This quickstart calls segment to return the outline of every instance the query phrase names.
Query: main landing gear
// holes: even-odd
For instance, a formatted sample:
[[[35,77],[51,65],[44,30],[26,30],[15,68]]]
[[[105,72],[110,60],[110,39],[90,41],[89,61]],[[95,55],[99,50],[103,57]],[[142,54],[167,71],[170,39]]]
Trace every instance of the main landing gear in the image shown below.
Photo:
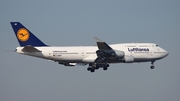
[[[107,64],[98,64],[92,63],[94,64],[90,63],[88,68],[86,69],[91,72],[96,72],[94,71],[100,68],[103,68],[103,70],[107,70],[109,66],[109,64],[105,63]]]
[[[155,68],[154,63],[156,61],[151,61],[151,65],[150,68],[153,69]]]

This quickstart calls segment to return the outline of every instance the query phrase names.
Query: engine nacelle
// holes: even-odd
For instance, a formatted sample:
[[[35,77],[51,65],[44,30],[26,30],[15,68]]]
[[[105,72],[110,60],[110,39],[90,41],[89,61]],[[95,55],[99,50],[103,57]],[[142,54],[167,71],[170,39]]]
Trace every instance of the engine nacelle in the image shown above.
[[[62,62],[64,63],[59,62],[59,64],[61,64],[65,66],[74,66],[78,63],[70,63]]]
[[[118,58],[123,58],[124,56],[124,52],[123,51],[119,51],[115,50],[115,56]]]
[[[124,62],[127,63],[133,63],[134,61],[134,57],[132,56],[124,56]]]

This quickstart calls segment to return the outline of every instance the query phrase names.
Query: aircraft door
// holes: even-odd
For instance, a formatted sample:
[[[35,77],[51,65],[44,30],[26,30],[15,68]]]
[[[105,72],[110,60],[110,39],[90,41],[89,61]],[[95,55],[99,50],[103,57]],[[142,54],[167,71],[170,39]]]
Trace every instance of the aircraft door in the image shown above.
[[[51,52],[53,51],[49,51],[48,53],[48,57],[51,58],[52,58],[53,53]]]
[[[85,51],[83,49],[81,53],[82,57],[86,56],[85,55]]]

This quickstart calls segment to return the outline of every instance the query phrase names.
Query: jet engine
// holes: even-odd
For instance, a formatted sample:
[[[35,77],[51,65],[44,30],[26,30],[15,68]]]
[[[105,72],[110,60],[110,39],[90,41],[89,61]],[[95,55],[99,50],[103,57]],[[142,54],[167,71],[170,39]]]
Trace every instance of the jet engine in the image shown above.
[[[115,50],[115,55],[114,53],[115,57],[120,58],[122,59],[124,56],[124,52],[123,51],[119,51]]]
[[[127,63],[133,63],[134,61],[134,57],[132,56],[126,56],[128,55],[124,56],[124,62]]]
[[[78,63],[67,63],[65,62],[61,63],[63,62],[58,62],[58,63],[63,65],[66,66],[74,66]]]

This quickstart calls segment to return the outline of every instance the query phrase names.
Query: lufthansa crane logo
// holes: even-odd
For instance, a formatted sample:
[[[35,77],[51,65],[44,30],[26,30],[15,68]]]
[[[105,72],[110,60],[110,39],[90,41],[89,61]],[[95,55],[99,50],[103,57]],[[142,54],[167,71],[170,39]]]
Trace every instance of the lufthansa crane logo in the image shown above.
[[[19,29],[17,33],[17,37],[19,40],[24,42],[28,40],[30,35],[27,29],[24,28],[20,28],[22,29]]]

